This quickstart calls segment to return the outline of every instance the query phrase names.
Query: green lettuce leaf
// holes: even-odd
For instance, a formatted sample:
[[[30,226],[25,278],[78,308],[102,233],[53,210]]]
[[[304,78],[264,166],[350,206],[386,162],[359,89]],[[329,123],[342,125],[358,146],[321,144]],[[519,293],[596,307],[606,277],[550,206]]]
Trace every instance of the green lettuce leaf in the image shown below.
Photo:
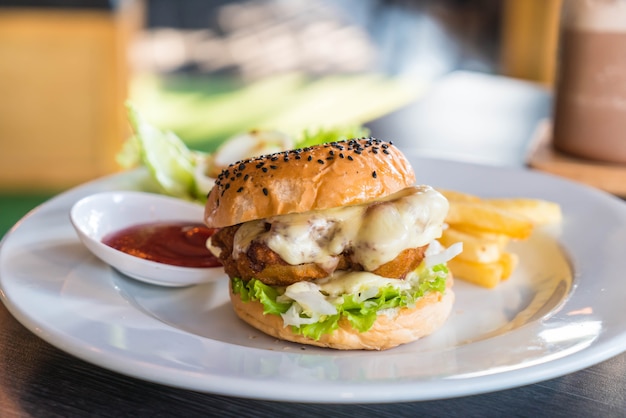
[[[141,163],[147,167],[151,175],[163,193],[169,195],[193,201],[197,198],[194,172],[196,167],[196,162],[200,155],[196,152],[189,149],[180,138],[170,131],[162,131],[146,121],[132,104],[127,104],[128,116],[133,129],[134,135],[123,148],[117,161],[126,166],[133,164]]]
[[[277,297],[281,294],[276,288],[267,285],[256,279],[252,279],[246,283],[239,279],[235,279],[231,280],[234,293],[239,294],[243,302],[254,301],[259,301],[264,305],[264,314],[274,314],[279,315],[286,312],[291,305],[291,303],[282,303],[277,301]]]
[[[126,169],[142,165],[147,167],[151,178],[159,192],[187,200],[196,201],[203,203],[212,184],[213,180],[205,175],[206,169],[218,156],[221,149],[225,149],[224,145],[231,145],[238,147],[236,141],[241,139],[237,137],[230,138],[213,154],[192,150],[173,132],[161,130],[147,121],[131,102],[126,104],[128,117],[133,129],[134,135],[127,140],[116,157],[119,164]],[[347,126],[343,127],[313,129],[302,132],[293,148],[301,148],[309,146],[352,138],[369,136],[369,132],[366,128],[359,126]],[[269,144],[266,137],[258,140]]]
[[[292,326],[292,330],[296,333],[301,334],[308,337],[316,340],[320,339],[322,335],[331,333],[339,328],[338,322],[341,317],[340,313],[335,315],[328,316],[323,320],[316,323],[303,325],[299,327]]]
[[[432,291],[445,292],[448,273],[447,267],[442,264],[429,269],[421,267],[418,271],[419,279],[410,290],[400,290],[391,286],[387,286],[381,289],[375,297],[360,302],[357,295],[352,294],[344,295],[335,306],[338,314],[324,316],[316,323],[302,325],[298,327],[292,326],[293,332],[318,340],[322,335],[331,333],[339,327],[338,322],[343,316],[348,320],[352,327],[360,332],[364,332],[370,329],[376,320],[379,311],[387,309],[400,308],[414,305],[419,298]],[[238,278],[232,278],[231,285],[234,293],[240,295],[243,302],[258,301],[264,306],[264,313],[279,315],[288,311],[292,303],[277,300],[284,292],[284,288],[277,288],[266,285],[256,279],[252,279],[246,282]]]
[[[307,129],[303,131],[297,139],[296,144],[296,148],[301,148],[332,142],[356,138],[368,137],[370,135],[370,131],[365,127],[358,125],[352,125],[348,126],[341,126],[330,128]]]

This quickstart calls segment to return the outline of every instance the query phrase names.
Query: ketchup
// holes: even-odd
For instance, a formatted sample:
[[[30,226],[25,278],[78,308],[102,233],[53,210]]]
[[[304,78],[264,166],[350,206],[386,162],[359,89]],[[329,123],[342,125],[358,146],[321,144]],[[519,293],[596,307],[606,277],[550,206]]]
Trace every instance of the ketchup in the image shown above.
[[[206,241],[217,230],[208,228],[202,224],[196,223],[172,222],[159,222],[157,223],[138,224],[107,235],[103,238],[102,242],[111,247],[137,257],[161,263],[185,267],[216,267],[221,266],[220,261],[206,248]]]

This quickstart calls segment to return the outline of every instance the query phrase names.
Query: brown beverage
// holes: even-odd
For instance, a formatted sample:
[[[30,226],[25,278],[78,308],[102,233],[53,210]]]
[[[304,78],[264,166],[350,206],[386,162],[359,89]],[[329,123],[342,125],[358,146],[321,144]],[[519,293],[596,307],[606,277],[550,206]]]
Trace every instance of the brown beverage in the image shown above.
[[[626,1],[616,0],[593,0],[589,1],[565,0],[565,7],[576,7],[576,10],[564,10],[563,23],[560,45],[560,56],[554,115],[554,145],[556,149],[579,157],[608,162],[626,163]]]

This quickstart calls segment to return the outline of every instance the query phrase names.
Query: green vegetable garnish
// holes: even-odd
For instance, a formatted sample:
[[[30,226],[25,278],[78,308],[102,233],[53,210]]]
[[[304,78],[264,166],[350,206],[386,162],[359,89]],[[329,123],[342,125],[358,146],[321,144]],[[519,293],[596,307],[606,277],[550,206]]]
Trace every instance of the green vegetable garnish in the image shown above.
[[[417,300],[432,291],[445,292],[448,268],[442,264],[429,268],[420,268],[416,271],[418,278],[410,289],[406,290],[388,286],[381,288],[376,296],[362,301],[355,294],[348,294],[338,298],[335,305],[338,314],[322,316],[318,322],[311,324],[305,324],[298,326],[292,326],[292,332],[317,340],[323,335],[331,333],[338,328],[339,321],[343,316],[349,321],[352,327],[360,332],[364,332],[370,329],[377,317],[379,311],[387,309],[409,307],[415,304]],[[295,302],[277,300],[284,292],[284,288],[267,286],[257,279],[252,279],[246,282],[238,278],[232,278],[231,285],[234,293],[239,295],[243,302],[258,301],[264,306],[264,314],[283,315]]]
[[[329,128],[307,129],[303,131],[298,139],[296,148],[301,148],[326,143],[339,141],[356,138],[361,138],[369,136],[370,133],[368,129],[362,126],[353,125],[355,126],[348,126]]]
[[[177,135],[170,131],[162,131],[147,121],[133,105],[128,102],[127,107],[129,119],[135,134],[127,140],[117,157],[117,161],[122,167],[129,168],[140,165],[146,166],[152,179],[161,193],[180,198],[204,203],[206,196],[213,184],[214,179],[207,174],[210,170],[219,172],[221,169],[215,160],[251,158],[258,155],[243,155],[233,156],[223,150],[229,149],[229,143],[238,149],[245,150],[246,147],[238,147],[239,143],[229,141],[242,141],[234,137],[229,139],[212,154],[191,150]],[[324,143],[368,136],[369,132],[366,128],[358,126],[325,128],[305,130],[295,142],[291,141],[293,148],[301,148]],[[249,141],[262,143],[267,139],[257,135],[250,135]]]
[[[198,158],[204,158],[205,155],[192,151],[172,132],[168,131],[164,132],[147,122],[132,105],[128,103],[127,107],[129,119],[133,128],[135,135],[127,144],[118,157],[118,161],[128,163],[134,161],[138,161],[147,167],[152,177],[165,194],[185,199],[193,200],[197,199],[196,188],[194,173]]]

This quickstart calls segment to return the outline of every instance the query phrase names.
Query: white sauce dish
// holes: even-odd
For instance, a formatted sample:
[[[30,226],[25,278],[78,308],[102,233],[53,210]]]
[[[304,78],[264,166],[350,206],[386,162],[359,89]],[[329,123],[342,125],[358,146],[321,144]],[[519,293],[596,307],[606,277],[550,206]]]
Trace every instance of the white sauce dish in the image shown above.
[[[171,197],[157,194],[133,191],[115,191],[98,193],[85,197],[74,204],[70,212],[70,220],[83,244],[97,257],[120,272],[135,279],[155,285],[174,287],[186,286],[226,279],[223,267],[186,267],[149,260],[134,256],[103,243],[103,239],[111,234],[136,225],[173,222],[187,222],[191,224],[201,224],[203,220],[204,207],[198,204]]]

